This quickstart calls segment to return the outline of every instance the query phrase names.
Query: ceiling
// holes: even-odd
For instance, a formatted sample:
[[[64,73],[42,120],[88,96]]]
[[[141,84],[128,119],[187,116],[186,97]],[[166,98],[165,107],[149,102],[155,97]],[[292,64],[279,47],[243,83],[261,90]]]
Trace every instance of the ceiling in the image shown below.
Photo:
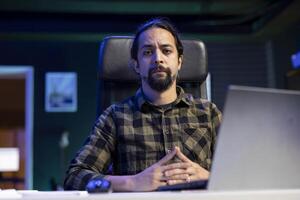
[[[0,34],[19,33],[45,33],[49,34],[68,33],[90,34],[97,33],[130,33],[134,31],[137,25],[152,17],[159,16],[165,16],[170,18],[178,27],[181,32],[188,33],[195,33],[221,35],[235,34],[244,35],[264,35],[273,34],[299,23],[300,19],[300,0],[183,0],[112,0],[108,1],[104,0],[0,0]]]

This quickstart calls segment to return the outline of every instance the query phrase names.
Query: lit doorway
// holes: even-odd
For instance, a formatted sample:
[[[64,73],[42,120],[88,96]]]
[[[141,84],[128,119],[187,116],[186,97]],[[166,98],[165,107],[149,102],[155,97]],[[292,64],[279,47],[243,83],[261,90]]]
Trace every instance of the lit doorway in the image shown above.
[[[17,189],[32,189],[33,181],[33,104],[34,98],[33,94],[34,84],[34,72],[32,66],[10,66],[0,65],[0,108],[3,112],[0,111],[0,117],[2,120],[0,126],[0,133],[7,141],[3,142],[4,145],[16,145],[20,150],[20,168],[19,172],[15,174],[18,177],[13,177],[8,180],[14,180]],[[10,142],[10,138],[12,138]],[[18,98],[20,99],[13,99]]]

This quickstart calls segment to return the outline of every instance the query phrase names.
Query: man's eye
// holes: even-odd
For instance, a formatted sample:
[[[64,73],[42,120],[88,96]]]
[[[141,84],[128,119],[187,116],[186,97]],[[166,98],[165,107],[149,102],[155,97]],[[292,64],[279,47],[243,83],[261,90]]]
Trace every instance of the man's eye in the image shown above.
[[[143,50],[143,55],[151,55],[152,54],[151,50],[145,50],[144,52]]]
[[[168,49],[164,49],[163,52],[163,53],[167,55],[172,53],[172,50]]]

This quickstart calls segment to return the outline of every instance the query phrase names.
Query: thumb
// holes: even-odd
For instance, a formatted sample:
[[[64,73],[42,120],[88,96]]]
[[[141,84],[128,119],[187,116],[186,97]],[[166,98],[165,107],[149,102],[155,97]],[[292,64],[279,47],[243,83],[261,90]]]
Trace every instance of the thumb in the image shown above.
[[[177,157],[184,162],[193,162],[188,158],[181,152],[180,148],[176,147],[175,148]]]
[[[165,164],[173,158],[176,154],[176,150],[174,147],[174,149],[160,160],[158,162],[159,165],[164,165]]]

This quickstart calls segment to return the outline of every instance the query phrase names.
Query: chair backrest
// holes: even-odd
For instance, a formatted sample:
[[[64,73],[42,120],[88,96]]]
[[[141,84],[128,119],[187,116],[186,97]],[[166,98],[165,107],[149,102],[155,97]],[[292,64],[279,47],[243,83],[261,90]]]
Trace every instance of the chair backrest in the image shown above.
[[[99,56],[98,83],[98,89],[97,94],[98,100],[97,105],[98,103],[97,113],[99,114],[107,107],[113,103],[121,101],[135,94],[135,92],[139,87],[140,81],[138,75],[129,67],[130,55],[130,51],[133,38],[125,36],[111,36],[106,38],[101,42]],[[207,98],[206,86],[205,81],[208,73],[207,66],[207,59],[206,50],[203,41],[187,40],[182,40],[184,48],[183,64],[181,70],[179,71],[178,84],[183,87],[185,91],[201,98]]]

